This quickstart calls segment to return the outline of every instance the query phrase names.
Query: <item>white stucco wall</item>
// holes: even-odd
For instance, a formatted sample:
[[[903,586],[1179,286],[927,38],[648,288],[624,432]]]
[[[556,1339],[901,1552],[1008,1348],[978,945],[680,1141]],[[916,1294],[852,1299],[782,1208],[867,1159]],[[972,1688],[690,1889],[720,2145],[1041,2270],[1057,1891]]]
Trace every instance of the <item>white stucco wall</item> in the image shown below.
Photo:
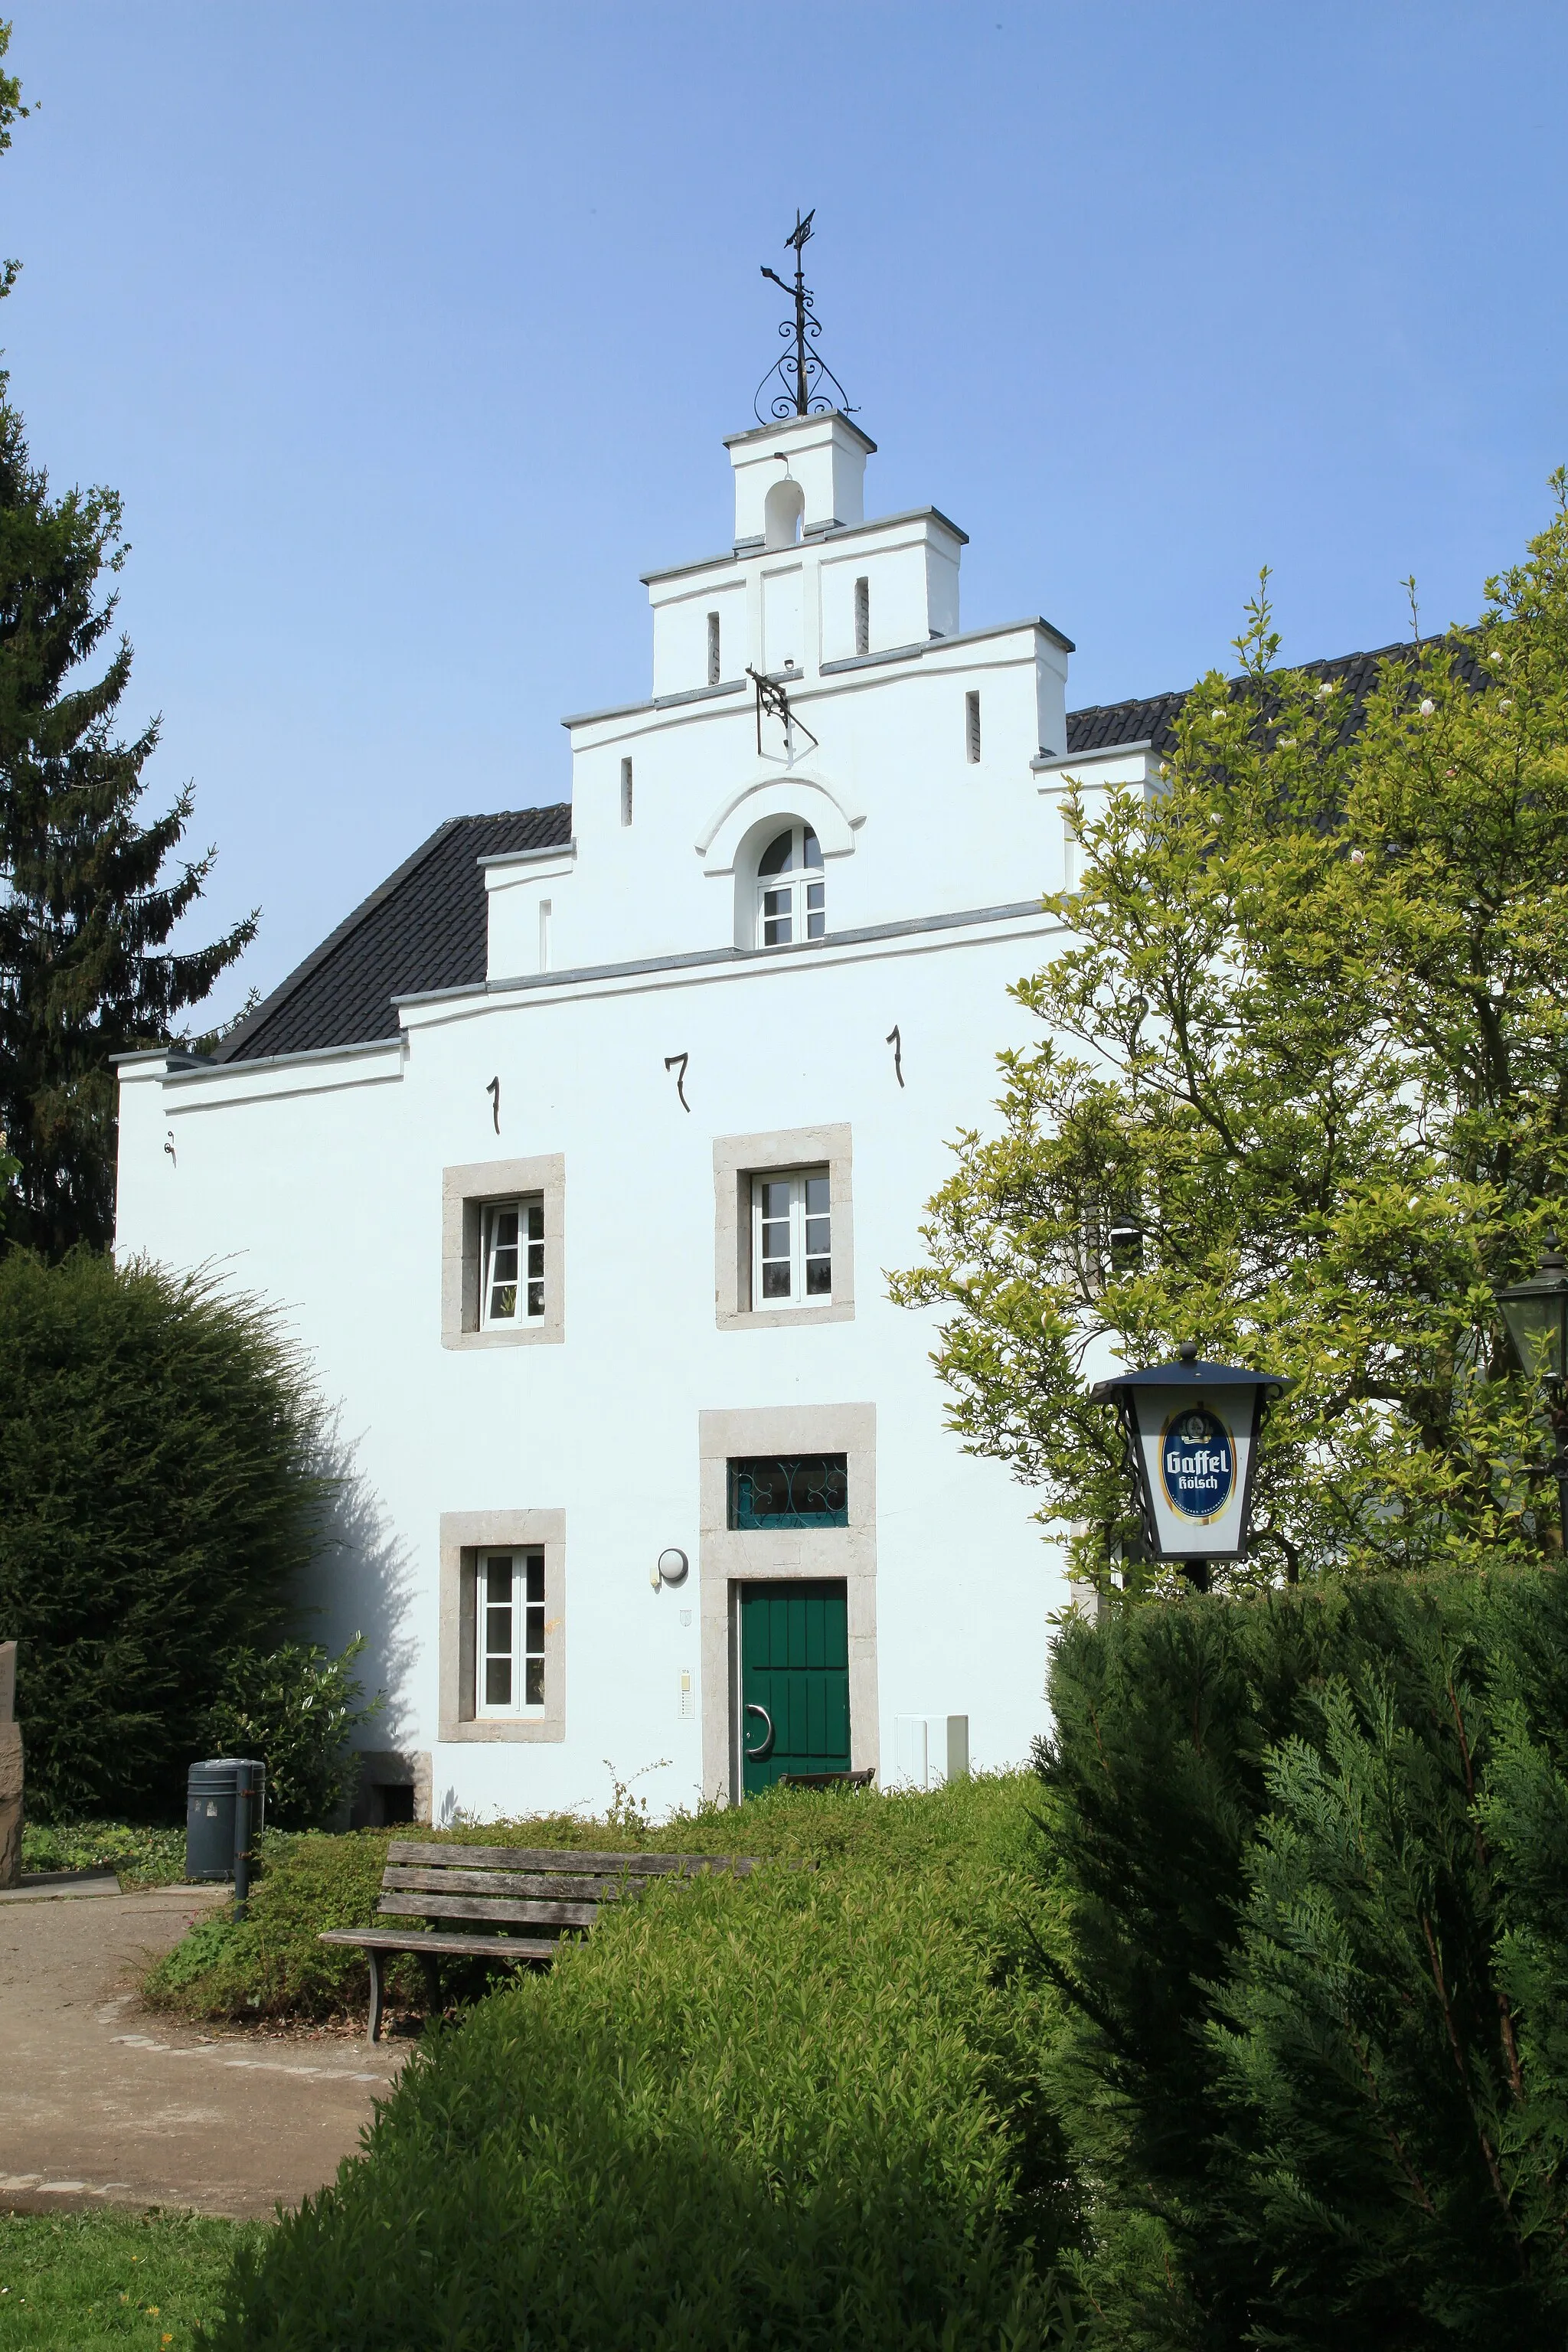
[[[791,698],[816,747],[766,722],[762,757],[747,688],[572,722],[574,846],[486,865],[489,982],[403,1004],[403,1035],[377,1047],[191,1069],[149,1055],[122,1067],[118,1248],[180,1265],[220,1263],[225,1279],[275,1301],[337,1411],[353,1527],[321,1594],[322,1638],[371,1637],[367,1664],[390,1701],[367,1746],[430,1753],[436,1807],[485,1813],[604,1802],[608,1760],[657,1807],[692,1801],[703,1787],[703,1726],[731,1701],[700,1640],[699,1415],[752,1408],[875,1407],[875,1725],[858,1727],[890,1778],[898,1717],[966,1715],[976,1765],[1022,1759],[1042,1723],[1048,1614],[1064,1600],[1058,1552],[1031,1520],[1032,1498],[996,1465],[965,1456],[942,1425],[943,1395],[928,1361],[933,1319],[889,1306],[882,1270],[915,1260],[922,1203],[948,1172],[947,1138],[989,1119],[996,1051],[1029,1034],[1005,988],[1049,955],[1060,934],[1033,902],[1061,881],[1066,641],[1038,622],[968,638],[930,635],[933,609],[956,621],[959,532],[930,514],[847,543],[841,532],[797,548],[805,618],[822,627]],[[437,1549],[443,1514],[564,1512],[565,1738],[525,1745],[439,1740]],[[846,1122],[853,1134],[854,1317],[795,1328],[722,1328],[714,1297],[715,1139]],[[447,1167],[563,1154],[566,1172],[563,1343],[468,1351],[441,1346],[441,1181]],[[653,582],[658,663],[705,662],[708,609],[761,667],[765,550],[721,559],[710,583]],[[828,940],[770,953],[753,945],[757,848],[790,814],[816,824],[826,854]],[[842,584],[884,564],[897,627],[922,622],[917,651],[823,674],[844,622]],[[866,436],[805,421],[793,471],[850,504]],[[648,1570],[667,1546],[691,1557],[688,1584],[654,1591]],[[737,467],[738,521],[766,495],[765,467]],[[964,696],[982,694],[982,760],[967,760]],[[1137,782],[1147,763],[1140,752],[1098,762],[1100,774]],[[633,823],[622,823],[622,761],[634,761]],[[684,1110],[666,1057],[687,1055]],[[683,1674],[698,1691],[695,1714],[679,1714]]]

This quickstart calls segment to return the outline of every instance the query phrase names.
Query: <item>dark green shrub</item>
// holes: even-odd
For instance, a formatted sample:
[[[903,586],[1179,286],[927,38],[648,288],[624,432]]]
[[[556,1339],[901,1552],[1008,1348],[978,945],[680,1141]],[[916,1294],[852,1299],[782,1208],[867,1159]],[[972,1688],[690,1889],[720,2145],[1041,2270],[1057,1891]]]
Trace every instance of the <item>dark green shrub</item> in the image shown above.
[[[1184,1603],[1068,1633],[1052,1673],[1058,1731],[1039,1759],[1054,1833],[1049,1870],[1068,1888],[1067,1937],[1048,1966],[1077,2012],[1050,2064],[1079,2155],[1106,2183],[1090,2282],[1116,2346],[1441,2347],[1561,2346],[1568,2314],[1568,1585],[1554,1573],[1354,1586],[1268,1601]]]
[[[15,1250],[0,1259],[0,1629],[20,1639],[16,1706],[26,1747],[29,1805],[44,1813],[165,1815],[181,1810],[184,1774],[234,1650],[269,1647],[283,1625],[295,1579],[318,1549],[324,1483],[315,1466],[312,1404],[298,1362],[262,1307],[220,1292],[214,1276],[176,1276],[142,1264],[121,1269],[82,1250],[52,1267]]]
[[[352,1728],[375,1715],[382,1700],[362,1707],[363,1687],[351,1670],[364,1643],[358,1636],[337,1658],[320,1646],[286,1642],[264,1655],[246,1648],[229,1654],[218,1695],[204,1721],[203,1739],[207,1754],[261,1758],[267,1764],[266,1818],[279,1827],[304,1827],[322,1824],[352,1793],[357,1765],[346,1744]]]
[[[963,1785],[929,1799],[770,1795],[735,1815],[710,1815],[637,1835],[620,1825],[529,1824],[529,1841],[774,1852],[779,1864],[747,1879],[664,1887],[607,1916],[584,1947],[428,2038],[377,2118],[365,2157],[279,2227],[256,2263],[243,2266],[216,2343],[228,2352],[536,2347],[731,2352],[731,2347],[1026,2347],[1049,2341],[1057,2308],[1049,2260],[1074,2223],[1062,2150],[1037,2095],[1041,2003],[1016,1967],[1037,1902],[1027,1875],[1026,1785]]]

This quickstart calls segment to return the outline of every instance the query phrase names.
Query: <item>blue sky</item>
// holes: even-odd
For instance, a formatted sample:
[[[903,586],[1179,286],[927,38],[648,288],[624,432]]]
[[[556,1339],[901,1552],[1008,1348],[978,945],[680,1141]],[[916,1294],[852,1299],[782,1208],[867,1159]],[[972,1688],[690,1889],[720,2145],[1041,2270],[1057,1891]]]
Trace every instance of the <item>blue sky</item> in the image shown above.
[[[0,247],[26,266],[0,320],[15,396],[55,482],[105,480],[123,493],[132,547],[121,610],[138,653],[126,723],[163,712],[154,791],[196,782],[196,842],[221,849],[205,921],[263,907],[262,937],[215,1007],[271,983],[445,815],[563,798],[570,785],[560,715],[646,692],[649,646],[640,571],[719,549],[731,530],[723,434],[743,427],[775,341],[778,299],[757,266],[779,266],[796,204],[817,208],[811,267],[828,356],[880,450],[867,477],[872,511],[934,501],[966,528],[965,625],[1042,612],[1075,638],[1074,705],[1179,686],[1226,652],[1259,563],[1271,564],[1288,656],[1383,645],[1407,627],[1401,577],[1416,572],[1425,625],[1473,613],[1483,582],[1546,517],[1545,476],[1568,455],[1568,327],[1564,306],[1568,9],[1527,4],[1241,5],[837,0],[837,5],[432,4],[17,0],[11,59],[40,109],[0,166]]]

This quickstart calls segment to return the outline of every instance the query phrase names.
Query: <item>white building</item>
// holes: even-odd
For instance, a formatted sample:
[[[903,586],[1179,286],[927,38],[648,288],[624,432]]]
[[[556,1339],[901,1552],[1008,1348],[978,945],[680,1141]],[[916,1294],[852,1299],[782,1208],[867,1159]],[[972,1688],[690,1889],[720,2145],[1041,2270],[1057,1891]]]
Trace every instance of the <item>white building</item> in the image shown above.
[[[1048,1613],[1065,1599],[1058,1559],[1006,1471],[959,1450],[929,1358],[932,1318],[890,1307],[882,1272],[917,1260],[922,1204],[947,1173],[946,1139],[989,1118],[996,1050],[1029,1033],[1005,988],[1053,950],[1038,894],[1071,878],[1060,803],[1068,765],[1086,784],[1146,778],[1170,699],[1067,716],[1068,639],[1038,617],[965,634],[959,620],[960,530],[936,509],[863,520],[867,436],[835,412],[733,436],[735,544],[710,561],[651,574],[653,698],[570,718],[571,803],[445,824],[268,999],[214,1062],[150,1053],[121,1066],[118,1249],[186,1267],[220,1260],[236,1283],[278,1302],[308,1349],[353,1455],[345,1551],[321,1596],[321,1639],[369,1636],[368,1667],[389,1697],[369,1779],[482,1815],[605,1801],[612,1766],[658,1809],[797,1770],[940,1776],[949,1717],[966,1717],[976,1763],[1021,1759],[1042,1722]],[[784,690],[763,711],[749,670]]]

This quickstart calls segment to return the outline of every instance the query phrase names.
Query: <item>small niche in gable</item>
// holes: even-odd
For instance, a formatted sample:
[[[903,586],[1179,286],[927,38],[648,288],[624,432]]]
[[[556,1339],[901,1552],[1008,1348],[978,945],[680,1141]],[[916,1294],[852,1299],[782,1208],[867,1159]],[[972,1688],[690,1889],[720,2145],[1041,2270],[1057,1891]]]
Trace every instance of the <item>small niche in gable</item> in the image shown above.
[[[786,478],[772,485],[767,493],[764,510],[764,546],[769,551],[790,548],[799,543],[805,499],[801,486],[792,478]]]

